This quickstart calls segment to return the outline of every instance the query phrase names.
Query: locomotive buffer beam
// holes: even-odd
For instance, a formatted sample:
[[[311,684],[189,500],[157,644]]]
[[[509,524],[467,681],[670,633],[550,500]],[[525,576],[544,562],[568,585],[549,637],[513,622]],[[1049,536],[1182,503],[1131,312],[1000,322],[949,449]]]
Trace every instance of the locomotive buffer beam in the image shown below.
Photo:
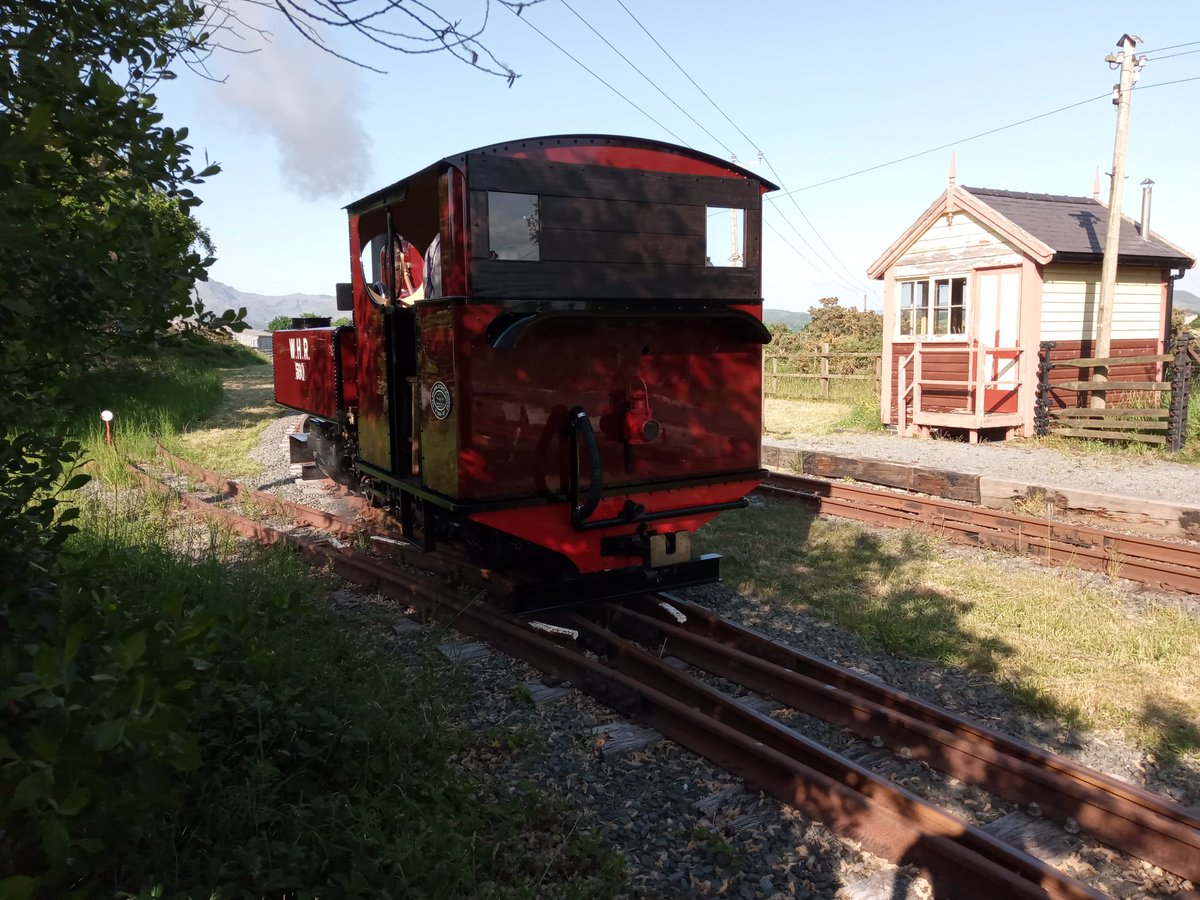
[[[616,600],[655,591],[670,590],[718,582],[721,556],[717,554],[703,554],[697,558],[657,568],[640,566],[576,576],[556,581],[522,585],[515,589],[513,597],[516,612],[531,613],[591,602]]]

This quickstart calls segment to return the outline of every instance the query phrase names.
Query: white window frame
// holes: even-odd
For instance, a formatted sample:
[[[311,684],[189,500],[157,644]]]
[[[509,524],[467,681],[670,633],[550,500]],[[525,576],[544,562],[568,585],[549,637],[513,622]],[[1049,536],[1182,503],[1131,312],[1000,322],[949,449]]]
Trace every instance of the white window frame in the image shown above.
[[[896,315],[895,338],[900,341],[961,341],[967,339],[970,328],[970,276],[966,274],[942,274],[918,278],[904,278],[896,280]],[[948,329],[953,320],[952,311],[958,307],[962,309],[962,332],[949,332],[942,334],[936,332],[937,310],[937,287],[939,282],[948,282],[951,293],[951,303],[948,307],[947,316]],[[906,285],[914,285],[913,294],[917,293],[916,285],[922,286],[924,295],[922,305],[904,306],[904,294]],[[954,281],[963,281],[962,304],[953,304],[953,285]],[[908,333],[904,332],[906,313],[912,315],[914,330]],[[922,326],[917,330],[918,320]]]

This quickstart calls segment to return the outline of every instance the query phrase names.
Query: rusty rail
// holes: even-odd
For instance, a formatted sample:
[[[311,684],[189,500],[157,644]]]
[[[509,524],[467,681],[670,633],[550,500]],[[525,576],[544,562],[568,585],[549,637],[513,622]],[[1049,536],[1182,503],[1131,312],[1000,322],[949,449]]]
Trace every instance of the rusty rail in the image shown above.
[[[688,663],[806,713],[850,729],[868,740],[879,738],[894,749],[907,748],[913,759],[1022,805],[1035,802],[1048,817],[1061,823],[1072,817],[1084,832],[1104,843],[1194,882],[1200,882],[1200,814],[1168,799],[1034,747],[816,657],[801,652],[672,595],[658,595],[687,617],[682,625],[655,605],[640,613],[629,608],[608,610],[610,628],[630,635]]]
[[[763,482],[760,490],[787,495],[816,504],[819,512],[888,527],[919,527],[953,542],[1034,555],[1049,563],[1116,575],[1160,589],[1200,594],[1200,545],[1177,543],[983,508],[936,498],[919,497],[857,484],[843,484],[814,478],[771,473]]]
[[[954,817],[913,794],[801,736],[770,718],[671,668],[652,655],[576,614],[562,616],[581,632],[585,645],[606,655],[603,662],[569,642],[537,633],[524,621],[495,608],[467,600],[456,591],[363,554],[296,537],[208,501],[183,494],[184,503],[258,541],[292,545],[302,557],[370,590],[415,606],[498,649],[571,683],[615,708],[654,727],[669,738],[724,767],[896,863],[917,866],[932,883],[938,896],[1002,896],[1018,898],[1098,898],[1104,896],[1035,858]],[[144,472],[135,470],[149,487],[167,489]]]

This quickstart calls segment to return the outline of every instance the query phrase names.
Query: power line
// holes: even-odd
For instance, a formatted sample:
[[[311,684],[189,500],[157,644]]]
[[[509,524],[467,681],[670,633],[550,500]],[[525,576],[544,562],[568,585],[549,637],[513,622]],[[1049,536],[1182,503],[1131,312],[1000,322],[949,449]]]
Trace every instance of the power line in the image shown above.
[[[617,0],[618,3],[638,26],[663,53],[679,71],[748,143],[757,149],[761,157],[784,192],[781,196],[790,196],[783,179],[771,163],[762,152],[759,144],[751,139],[747,134],[700,85],[638,18],[622,0]],[[792,202],[805,221],[833,258],[853,281],[858,278],[835,253],[819,231],[793,197]],[[800,239],[820,259],[821,255],[785,215],[785,220]],[[831,266],[825,265],[836,281],[841,278],[834,273]]]
[[[527,18],[521,15],[511,7],[505,6],[511,12],[521,21],[536,32],[544,39],[603,84],[610,90],[680,143],[690,147],[685,141],[657,119],[579,60],[572,54],[538,28]]]
[[[1191,77],[1164,82],[1160,82],[1149,84],[1135,85],[1132,90],[1143,90],[1172,85],[1200,80],[1200,76]]]
[[[781,189],[785,192],[779,196],[787,196],[792,202],[801,216],[824,246],[829,253],[842,269],[850,278],[853,281],[858,278],[842,260],[836,253],[800,206],[794,195],[794,192],[787,192],[782,178],[775,169],[767,157],[763,154],[763,161],[768,167],[772,174],[780,184]],[[819,252],[792,226],[803,242],[819,256]],[[864,281],[871,293],[876,293],[874,288],[868,283]],[[775,197],[766,198],[775,204]],[[777,206],[773,207],[778,210]]]
[[[1184,51],[1179,53],[1169,54],[1165,56],[1153,56],[1145,55],[1144,58],[1150,61],[1159,61],[1193,54],[1200,53],[1200,49]]]
[[[945,143],[941,145],[862,169],[802,187],[789,192],[789,194],[802,192],[875,171],[965,143],[1056,114],[1102,99],[1111,98],[1111,91],[1100,95],[998,127],[967,137]]]
[[[764,215],[763,222],[770,229],[805,263],[811,267],[822,277],[828,277],[832,283],[855,294],[859,292],[860,288],[848,283],[843,279],[829,266],[825,264],[823,272],[821,265],[813,261],[787,239]],[[796,235],[819,259],[820,255],[804,237],[782,211],[775,207],[774,211],[780,215]]]
[[[687,144],[684,141],[668,129],[660,122],[602,78],[594,71],[582,63],[577,58],[555,41],[523,17],[519,16],[524,21],[532,27],[541,36],[574,61],[578,65],[602,83],[612,91],[625,100],[673,136],[681,143]],[[613,45],[585,19],[568,4],[566,0],[562,0],[564,6],[565,6],[591,30],[607,44],[612,49],[644,79],[653,84],[655,83],[639,68]],[[824,264],[825,272],[832,278],[834,282],[856,294],[859,288],[846,284],[836,272],[828,264]],[[810,249],[817,257],[820,261],[820,254],[804,237],[795,226],[782,211],[777,209],[776,211],[780,214],[796,234]],[[722,142],[714,136],[676,103],[672,100],[679,109],[706,132],[712,138],[728,150],[730,149]],[[819,263],[814,263],[793,247],[791,248],[798,253],[804,261],[814,268],[820,270],[823,266]],[[812,228],[812,222],[805,217],[806,220]],[[774,172],[773,166],[771,169],[778,179],[778,174]],[[764,157],[764,161],[770,166],[770,163]],[[798,210],[800,205],[796,204]],[[804,215],[802,209],[800,214]]]
[[[560,0],[560,2],[611,49],[660,93],[665,98],[715,142],[720,145],[731,155],[735,155],[733,150],[692,116],[677,102],[615,46],[565,0]]]
[[[617,0],[618,3],[641,29],[688,80],[750,145],[757,148],[757,144],[749,138],[746,134],[702,88],[630,10],[622,0]]]
[[[1163,47],[1152,50],[1144,51],[1145,54],[1161,52],[1167,50],[1177,49],[1181,47],[1184,47],[1200,45],[1200,41],[1196,41]]]

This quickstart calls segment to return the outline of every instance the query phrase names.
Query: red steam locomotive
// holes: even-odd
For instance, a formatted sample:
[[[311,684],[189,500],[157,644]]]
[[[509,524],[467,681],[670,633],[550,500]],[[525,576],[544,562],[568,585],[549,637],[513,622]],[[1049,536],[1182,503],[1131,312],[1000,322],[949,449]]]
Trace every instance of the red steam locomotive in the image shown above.
[[[485,147],[447,158],[349,205],[351,283],[338,285],[338,309],[353,310],[352,327],[302,327],[274,333],[275,401],[309,415],[292,457],[312,459],[332,479],[353,486],[395,513],[406,535],[431,550],[438,541],[457,541],[487,565],[532,565],[542,577],[522,598],[525,605],[611,597],[717,581],[720,557],[692,555],[690,534],[720,511],[740,507],[761,478],[762,346],[770,340],[761,315],[761,195],[776,187],[739,166],[685,148],[643,139],[584,135],[535,138]]]

